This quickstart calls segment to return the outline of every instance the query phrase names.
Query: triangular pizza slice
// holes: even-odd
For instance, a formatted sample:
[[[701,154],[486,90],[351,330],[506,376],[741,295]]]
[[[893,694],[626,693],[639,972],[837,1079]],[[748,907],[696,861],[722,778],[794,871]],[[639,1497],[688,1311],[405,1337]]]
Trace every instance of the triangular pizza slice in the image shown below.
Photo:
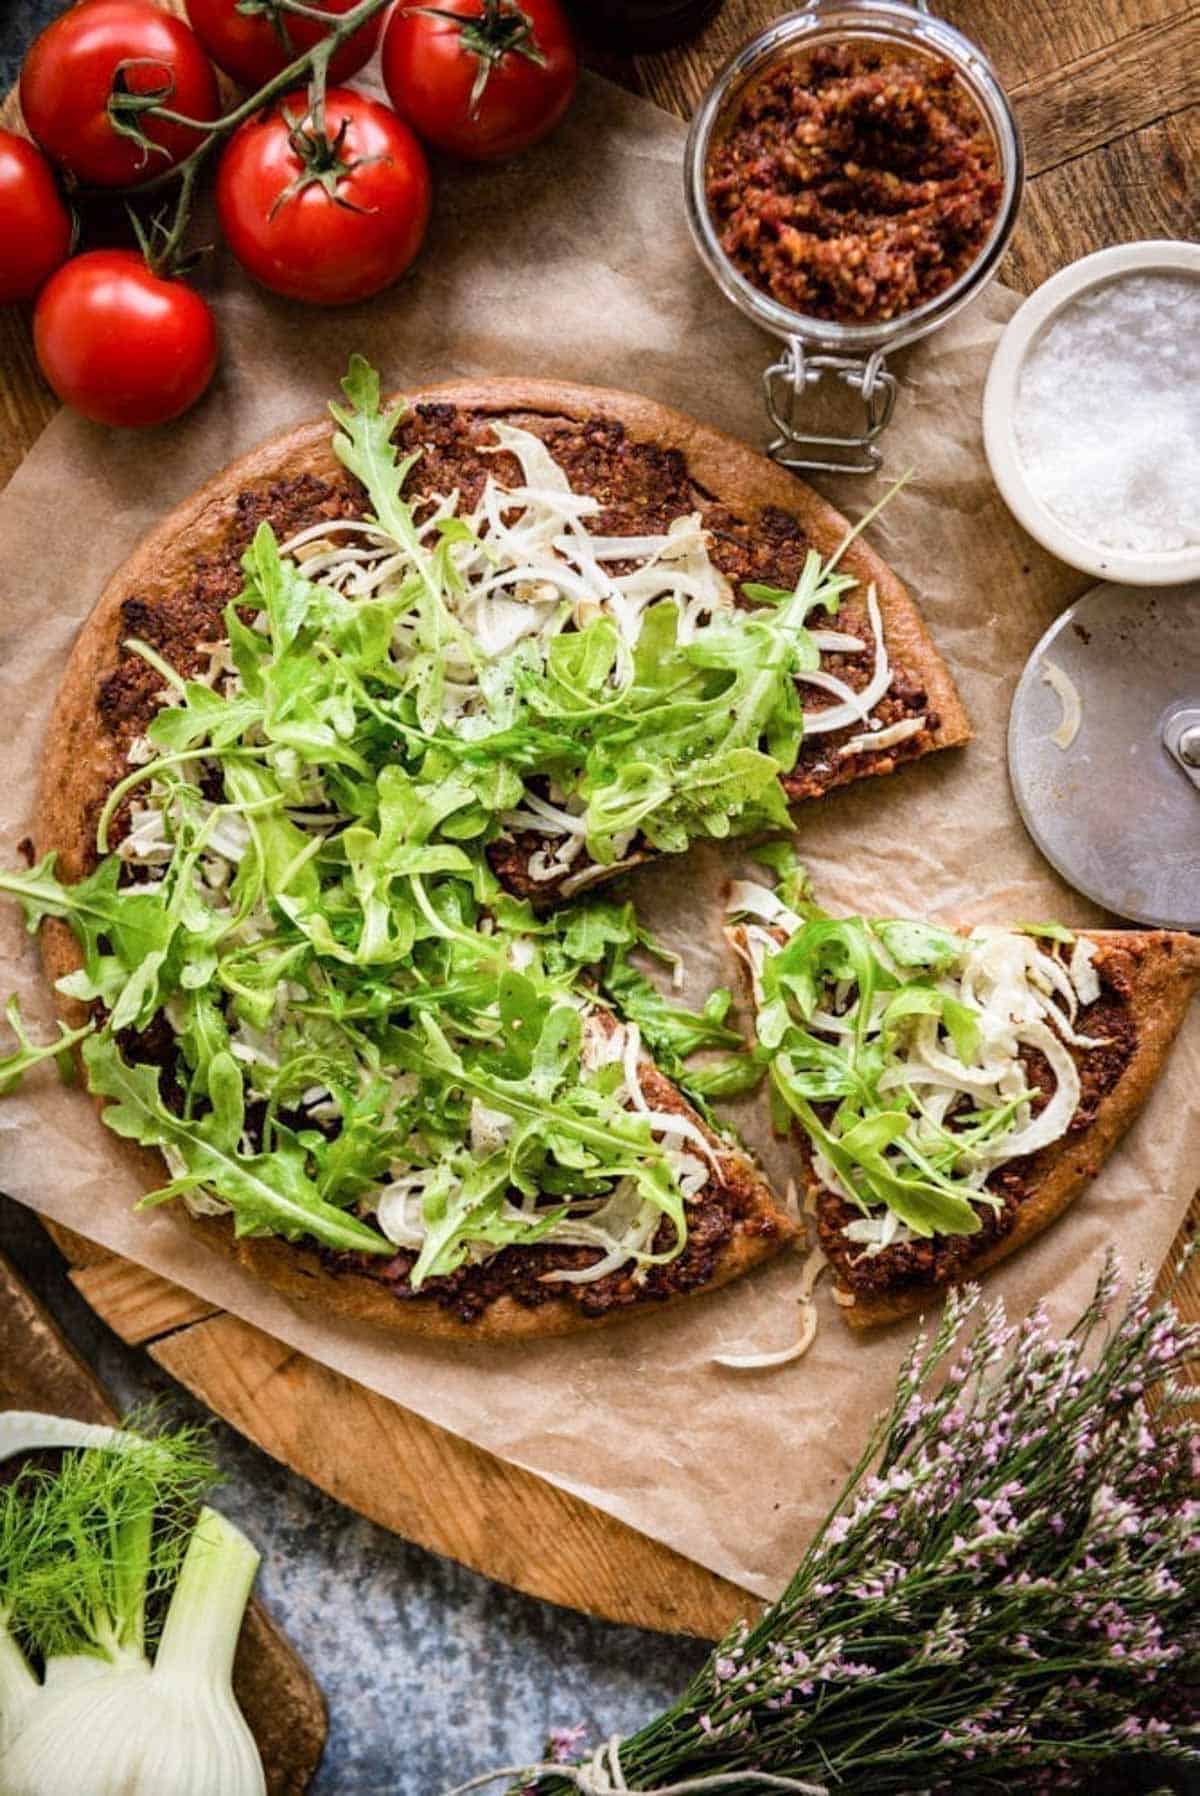
[[[767,1061],[776,1126],[799,1138],[806,1202],[835,1279],[834,1294],[846,1323],[864,1329],[920,1311],[940,1288],[977,1276],[1044,1230],[1095,1176],[1142,1106],[1159,1074],[1200,978],[1200,942],[1189,935],[1155,930],[1067,930],[1056,925],[953,929],[914,920],[827,916],[786,880],[778,890],[740,881],[732,890],[730,940],[752,979],[758,1045]]]

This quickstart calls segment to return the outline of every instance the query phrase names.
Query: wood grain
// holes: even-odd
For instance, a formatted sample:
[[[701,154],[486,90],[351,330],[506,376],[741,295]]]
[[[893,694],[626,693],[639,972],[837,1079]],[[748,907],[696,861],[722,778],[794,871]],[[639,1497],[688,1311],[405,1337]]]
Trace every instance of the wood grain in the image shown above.
[[[751,1596],[635,1530],[294,1352],[261,1331],[225,1313],[153,1344],[151,1357],[258,1445],[291,1466],[301,1465],[326,1492],[384,1526],[526,1592],[617,1621],[699,1636],[716,1635],[755,1606]]]
[[[216,1308],[151,1271],[105,1254],[83,1267],[73,1261],[72,1281],[91,1306],[128,1345],[142,1345],[216,1314]]]
[[[1032,289],[1079,253],[1079,233],[1086,232],[1091,247],[1152,237],[1195,238],[1200,220],[1200,106],[1118,139],[1085,156],[1061,164],[1028,186],[1021,228],[1007,260],[1019,285]],[[1118,214],[1111,200],[1115,193],[1126,197]]]
[[[1193,10],[1135,31],[1119,43],[1094,50],[1063,68],[1014,86],[1011,93],[1027,147],[1029,176],[1033,179],[1091,151],[1098,150],[1200,102],[1200,46],[1197,42],[1200,10]],[[1123,185],[1132,192],[1134,181],[1132,173]]]
[[[586,1505],[316,1365],[232,1317],[213,1313],[179,1290],[60,1231],[54,1231],[76,1269],[74,1279],[89,1302],[128,1341],[146,1342],[158,1363],[268,1451],[375,1520],[522,1590],[615,1619],[713,1637],[752,1602],[746,1594]],[[1030,172],[1024,210],[1001,276],[1027,292],[1065,263],[1114,241],[1195,234],[1200,183],[1200,13],[1178,0],[948,0],[936,8],[985,48],[1010,91],[1026,138]],[[686,119],[727,56],[784,9],[772,0],[729,0],[703,34],[675,51],[628,62],[608,57],[601,70]],[[8,478],[56,408],[33,363],[27,316],[0,308],[0,484]],[[1200,1264],[1194,1264],[1176,1299],[1185,1317],[1200,1321]],[[3,1299],[0,1295],[0,1390],[3,1382]],[[11,125],[17,113],[11,97],[0,120]]]
[[[303,1796],[316,1769],[326,1740],[324,1700],[309,1672],[260,1605],[254,1601],[246,1613],[235,1662],[234,1680],[237,1697],[258,1744],[271,1796]],[[101,1386],[5,1257],[0,1254],[0,1408],[43,1410],[91,1422],[110,1422],[118,1419]]]

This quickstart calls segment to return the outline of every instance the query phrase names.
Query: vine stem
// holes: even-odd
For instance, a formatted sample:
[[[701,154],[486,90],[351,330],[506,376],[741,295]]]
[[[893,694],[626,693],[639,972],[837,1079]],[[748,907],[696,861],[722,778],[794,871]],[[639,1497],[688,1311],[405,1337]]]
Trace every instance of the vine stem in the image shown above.
[[[289,91],[307,84],[311,116],[318,135],[325,132],[325,98],[330,62],[343,43],[384,9],[392,0],[364,0],[342,15],[327,14],[298,0],[279,0],[280,10],[323,23],[337,21],[329,35],[296,58],[251,95],[214,122],[195,120],[161,105],[144,109],[144,116],[202,133],[200,142],[182,161],[120,191],[130,200],[154,194],[178,181],[179,187],[170,222],[151,258],[154,268],[169,272],[177,259],[188,226],[198,173],[216,146],[250,118]]]

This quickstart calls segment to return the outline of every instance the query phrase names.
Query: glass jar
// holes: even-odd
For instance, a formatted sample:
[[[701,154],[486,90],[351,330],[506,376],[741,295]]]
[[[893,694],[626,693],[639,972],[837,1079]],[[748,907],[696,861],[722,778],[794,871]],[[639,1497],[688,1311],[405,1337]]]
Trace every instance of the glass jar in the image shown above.
[[[1016,221],[1023,184],[1024,154],[1013,114],[994,69],[982,51],[953,26],[902,0],[811,0],[807,6],[776,21],[737,53],[717,76],[693,119],[685,156],[686,202],[690,227],[699,253],[721,291],[745,314],[784,343],[783,353],[764,373],[765,406],[776,434],[767,452],[787,468],[871,474],[882,464],[878,441],[891,418],[896,398],[896,379],[886,366],[886,355],[938,328],[977,295],[994,275]],[[796,313],[751,283],[726,255],[709,211],[705,188],[712,144],[748,86],[771,69],[817,47],[857,43],[882,46],[950,64],[984,120],[996,146],[1001,185],[999,205],[987,237],[974,259],[946,289],[906,313],[882,321],[843,323]],[[862,427],[850,434],[823,434],[805,426],[806,401],[826,379],[852,390],[862,407]]]

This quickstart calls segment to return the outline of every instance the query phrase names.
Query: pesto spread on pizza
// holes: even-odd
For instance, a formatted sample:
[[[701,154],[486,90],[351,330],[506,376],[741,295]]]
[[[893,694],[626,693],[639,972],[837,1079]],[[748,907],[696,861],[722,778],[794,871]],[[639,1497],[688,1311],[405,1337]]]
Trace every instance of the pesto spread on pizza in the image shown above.
[[[880,1320],[927,1300],[929,1289],[970,1274],[983,1257],[994,1260],[1053,1218],[1093,1174],[1145,1095],[1200,975],[1200,951],[1190,937],[1166,932],[1074,932],[1055,924],[950,929],[906,918],[832,917],[811,901],[803,874],[785,853],[771,852],[780,883],[736,882],[730,892],[731,942],[750,972],[758,1044],[779,1128],[797,1130],[805,1147],[804,1172],[819,1239],[851,1321]]]
[[[699,481],[681,449],[610,415],[447,404],[384,406],[374,371],[355,361],[329,448],[263,451],[269,476],[197,501],[182,541],[153,540],[105,596],[68,676],[52,746],[39,866],[0,882],[48,932],[59,994],[75,1007],[70,1034],[110,1129],[161,1154],[170,1177],[146,1202],[174,1199],[290,1288],[354,1294],[355,1314],[440,1313],[461,1330],[521,1313],[524,1333],[604,1316],[721,1282],[787,1242],[796,1230],[746,1157],[703,1111],[705,1097],[742,1088],[757,1072],[725,1021],[726,993],[695,1015],[664,999],[632,958],[648,945],[629,906],[582,892],[630,860],[788,822],[787,803],[964,738],[958,699],[902,588],[837,534],[822,552],[781,507],[736,505]],[[8,1063],[8,1076],[54,1051],[26,1041]],[[698,1074],[683,1065],[697,1047],[717,1051]]]

